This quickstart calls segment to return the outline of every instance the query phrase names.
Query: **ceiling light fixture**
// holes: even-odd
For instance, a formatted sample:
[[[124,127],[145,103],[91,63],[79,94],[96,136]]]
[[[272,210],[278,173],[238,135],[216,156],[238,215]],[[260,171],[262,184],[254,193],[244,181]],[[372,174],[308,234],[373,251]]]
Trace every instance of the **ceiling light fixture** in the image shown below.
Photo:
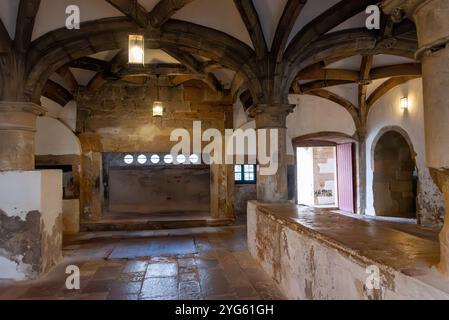
[[[144,36],[142,35],[129,35],[129,63],[132,64],[141,64],[143,65],[145,61],[144,54]]]
[[[164,111],[164,105],[162,101],[160,101],[159,92],[159,76],[161,75],[157,75],[157,81],[156,85],[157,89],[157,94],[156,101],[153,102],[153,117],[163,117]]]

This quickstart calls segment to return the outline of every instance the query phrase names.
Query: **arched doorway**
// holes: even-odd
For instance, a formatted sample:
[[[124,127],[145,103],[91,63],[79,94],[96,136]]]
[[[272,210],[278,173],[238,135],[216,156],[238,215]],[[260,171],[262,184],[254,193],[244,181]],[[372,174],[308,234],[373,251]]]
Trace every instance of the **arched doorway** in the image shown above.
[[[297,194],[296,199],[298,204],[306,205],[315,207],[339,209],[346,212],[355,213],[356,199],[356,179],[355,152],[356,142],[354,138],[345,134],[337,132],[318,132],[293,139],[293,144],[296,149],[296,188]]]
[[[374,163],[374,176],[373,183],[374,205],[377,216],[408,218],[416,218],[417,174],[413,148],[404,135],[394,129],[381,134],[375,146],[373,157]]]

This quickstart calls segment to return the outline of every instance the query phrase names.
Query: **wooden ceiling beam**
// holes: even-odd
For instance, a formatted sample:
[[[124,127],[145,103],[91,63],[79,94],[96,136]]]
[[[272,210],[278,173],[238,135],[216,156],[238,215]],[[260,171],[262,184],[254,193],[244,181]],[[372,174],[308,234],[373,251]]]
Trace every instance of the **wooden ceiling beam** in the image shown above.
[[[380,0],[363,0],[351,1],[343,0],[333,6],[317,17],[304,27],[292,40],[286,51],[286,58],[291,61],[296,59],[304,50],[306,48],[313,42],[353,16],[365,10],[367,6],[377,4]]]
[[[136,0],[105,0],[110,4],[136,23],[139,27],[144,28],[148,25],[148,14],[144,7]]]
[[[371,74],[370,76],[372,80],[375,80],[385,78],[401,76],[418,76],[422,74],[421,68],[421,64],[417,63],[409,63],[405,64],[400,64],[388,66],[378,67],[371,70]]]
[[[6,28],[1,19],[0,20],[0,53],[5,53],[10,51],[11,49],[12,41]]]
[[[60,105],[64,107],[68,102],[74,99],[73,95],[66,89],[52,80],[48,80],[44,87],[42,94],[43,96],[56,102]]]
[[[259,18],[257,11],[252,1],[244,0],[233,0],[239,12],[242,19],[251,38],[258,59],[261,59],[267,56],[268,52],[268,48],[263,31]]]
[[[363,81],[369,81],[370,79],[370,74],[373,64],[373,55],[367,55],[362,57],[362,60],[360,72],[360,79]]]
[[[102,72],[110,68],[110,63],[106,61],[98,59],[93,58],[86,56],[70,62],[68,65],[69,67],[87,70],[97,72]]]
[[[321,64],[315,64],[310,66],[299,73],[295,80],[339,80],[354,81],[354,82],[359,80],[359,72],[351,70],[339,69],[330,69],[322,68]]]
[[[277,63],[281,62],[292,29],[308,0],[288,0],[287,4],[286,4],[281,18],[277,27],[275,35],[271,49],[271,53]]]
[[[169,20],[174,14],[193,1],[194,0],[161,0],[153,9],[148,15],[149,23],[153,28],[159,28]]]
[[[14,43],[16,51],[19,53],[25,54],[28,50],[30,46],[36,16],[39,9],[40,4],[41,0],[20,0],[17,19],[16,26],[15,38]]]
[[[68,83],[74,88],[74,91],[72,93],[76,91],[79,85],[76,79],[70,69],[66,64],[65,66],[57,70],[56,73],[60,76]]]
[[[318,81],[314,81],[300,85],[300,89],[301,93],[305,93],[319,89],[322,89],[335,86],[341,85],[352,84],[357,83],[353,81],[341,80],[316,80]]]
[[[161,49],[174,58],[187,67],[190,71],[194,73],[203,74],[204,70],[201,62],[191,54],[187,52],[183,52],[183,51],[177,48],[173,47],[165,47]]]

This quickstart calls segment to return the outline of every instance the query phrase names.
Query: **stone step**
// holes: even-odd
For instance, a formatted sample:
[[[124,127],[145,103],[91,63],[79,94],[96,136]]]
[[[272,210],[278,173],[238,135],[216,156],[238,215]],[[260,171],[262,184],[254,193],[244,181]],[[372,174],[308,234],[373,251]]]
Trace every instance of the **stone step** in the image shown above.
[[[80,226],[80,231],[85,232],[119,231],[138,231],[153,230],[176,229],[188,228],[205,227],[230,226],[234,225],[235,220],[231,219],[215,219],[193,220],[181,220],[129,220],[109,221],[87,222],[82,222]]]

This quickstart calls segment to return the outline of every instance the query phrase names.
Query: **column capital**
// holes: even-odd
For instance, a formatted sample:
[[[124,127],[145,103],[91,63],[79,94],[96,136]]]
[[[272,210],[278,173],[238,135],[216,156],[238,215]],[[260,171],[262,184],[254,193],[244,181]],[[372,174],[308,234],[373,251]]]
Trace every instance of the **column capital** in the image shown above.
[[[394,21],[399,22],[403,19],[398,16],[406,15],[416,23],[418,34],[419,49],[416,53],[416,59],[419,60],[428,52],[433,52],[438,51],[445,47],[449,47],[449,21],[447,18],[449,14],[449,1],[445,0],[384,0],[382,4],[382,8],[384,12],[392,17]]]
[[[271,128],[286,128],[286,119],[289,114],[293,112],[296,105],[292,104],[284,104],[274,105],[261,104],[252,107],[248,110],[248,114],[256,120],[256,126],[258,129]]]
[[[365,141],[368,134],[368,132],[366,128],[360,128],[356,130],[356,134],[355,132],[357,138],[359,142],[363,142]]]
[[[45,107],[36,104],[31,102],[9,101],[0,101],[0,112],[26,112],[35,114],[37,116],[42,116],[46,114],[47,110]]]
[[[36,127],[36,117],[41,116],[46,114],[46,108],[30,102],[4,101],[0,101],[0,130],[12,130],[35,131]]]
[[[420,0],[384,0],[381,5],[383,11],[388,15],[393,16],[393,18],[398,17],[399,12],[403,12],[411,19],[413,19],[415,11],[419,6],[424,4],[428,2],[432,2],[434,0],[424,0],[426,1]]]

